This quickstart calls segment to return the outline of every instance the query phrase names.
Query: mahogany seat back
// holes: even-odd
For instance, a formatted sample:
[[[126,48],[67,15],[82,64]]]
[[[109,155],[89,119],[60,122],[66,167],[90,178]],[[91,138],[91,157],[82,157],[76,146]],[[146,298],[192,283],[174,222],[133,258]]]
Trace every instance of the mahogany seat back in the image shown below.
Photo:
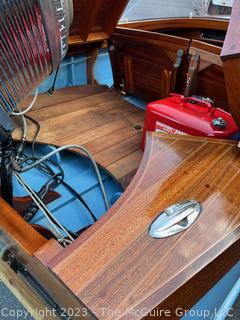
[[[125,93],[134,95],[147,101],[151,101],[167,97],[172,90],[180,93],[183,74],[182,65],[176,66],[178,54],[182,52],[182,61],[184,65],[190,41],[187,39],[151,32],[121,28],[117,28],[115,32],[111,37],[109,45],[115,83],[115,89],[121,88]]]

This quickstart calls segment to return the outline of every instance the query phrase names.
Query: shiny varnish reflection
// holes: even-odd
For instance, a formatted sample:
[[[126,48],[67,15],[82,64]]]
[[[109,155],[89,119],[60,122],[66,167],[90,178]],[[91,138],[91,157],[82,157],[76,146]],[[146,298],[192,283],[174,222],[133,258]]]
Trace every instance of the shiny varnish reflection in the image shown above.
[[[144,308],[150,310],[166,308],[174,310],[178,305],[184,308],[189,308],[205,294],[239,259],[240,211],[240,150],[235,142],[183,136],[173,136],[154,133],[148,135],[147,145],[142,163],[134,179],[123,196],[107,214],[67,249],[63,249],[47,264],[52,270],[91,311],[99,319],[152,319],[152,317],[144,316],[134,311]],[[200,217],[192,227],[182,233],[166,239],[154,239],[149,236],[148,231],[150,224],[159,213],[175,203],[191,199],[200,202],[204,208]],[[103,308],[117,311],[117,313],[103,313]],[[171,319],[179,318],[173,312]]]

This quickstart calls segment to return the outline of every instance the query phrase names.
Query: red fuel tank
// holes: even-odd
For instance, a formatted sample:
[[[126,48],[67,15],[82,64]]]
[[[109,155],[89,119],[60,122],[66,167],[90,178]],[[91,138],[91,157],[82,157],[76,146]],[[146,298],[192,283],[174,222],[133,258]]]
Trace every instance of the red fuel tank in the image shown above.
[[[228,139],[239,130],[231,114],[219,108],[213,107],[211,103],[205,101],[194,97],[185,98],[183,95],[172,94],[167,98],[148,104],[146,113],[141,148],[144,149],[146,136],[146,131],[156,131],[174,134],[201,136],[220,138],[224,139]]]

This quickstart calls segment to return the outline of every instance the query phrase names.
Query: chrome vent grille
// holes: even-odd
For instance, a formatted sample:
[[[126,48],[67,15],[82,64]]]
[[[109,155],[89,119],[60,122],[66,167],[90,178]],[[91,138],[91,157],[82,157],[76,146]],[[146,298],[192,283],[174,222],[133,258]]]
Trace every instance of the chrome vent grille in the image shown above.
[[[72,0],[0,0],[0,104],[9,114],[13,112],[22,101],[50,74],[57,68],[67,52],[68,36],[73,14]]]
[[[0,103],[7,112],[12,112],[23,99],[30,94],[32,90],[42,82],[52,71],[51,57],[43,24],[40,8],[37,1],[31,0],[2,0],[0,4],[0,72],[1,76],[0,83]]]

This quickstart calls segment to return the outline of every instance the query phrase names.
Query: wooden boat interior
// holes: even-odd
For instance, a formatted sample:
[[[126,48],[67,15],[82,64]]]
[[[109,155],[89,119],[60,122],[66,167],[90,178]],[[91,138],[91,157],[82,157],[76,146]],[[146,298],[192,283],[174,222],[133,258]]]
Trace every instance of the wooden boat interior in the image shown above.
[[[117,24],[127,4],[127,0],[74,0],[74,19],[70,31],[68,57],[86,57],[86,84],[57,89],[51,94],[41,93],[28,115],[42,126],[35,144],[38,151],[44,153],[66,145],[79,144],[88,149],[98,164],[102,175],[106,178],[104,184],[112,187],[108,194],[112,199],[118,194],[108,211],[101,206],[96,195],[91,203],[98,221],[77,226],[75,231],[87,227],[69,246],[62,246],[54,236],[53,229],[50,236],[35,226],[41,219],[40,215],[31,224],[24,220],[18,210],[19,206],[12,208],[0,197],[0,239],[2,244],[0,268],[1,277],[16,295],[25,296],[26,307],[42,306],[44,299],[36,294],[33,283],[35,278],[45,293],[63,308],[78,308],[82,313],[87,310],[85,319],[113,320],[152,319],[150,312],[166,309],[172,310],[172,319],[181,319],[173,312],[179,305],[188,310],[195,304],[228,272],[239,262],[240,214],[239,192],[240,184],[240,152],[238,141],[157,133],[148,133],[145,151],[140,148],[146,103],[167,97],[173,93],[210,97],[214,105],[232,114],[237,124],[240,125],[240,50],[239,43],[240,23],[238,19],[240,12],[240,1],[235,1],[231,20],[206,17],[164,19],[123,23]],[[202,204],[203,211],[196,223],[185,232],[163,239],[155,239],[149,236],[149,227],[156,217],[167,208],[188,199],[197,201]],[[94,69],[100,52],[109,55],[114,85],[110,88],[96,79]],[[71,179],[79,188],[90,166],[82,152],[73,147],[61,160],[79,158],[85,170],[80,178],[73,170]],[[28,148],[31,153],[31,143],[36,132],[35,125],[28,119]],[[99,194],[99,188],[94,180],[91,187],[87,186],[89,193]],[[67,211],[66,202],[56,198],[56,204],[63,209],[62,217]],[[17,122],[18,129],[14,131],[14,140],[19,141],[21,136],[20,123]],[[102,312],[106,308],[117,310],[118,314]],[[144,308],[149,311],[144,316],[135,312]],[[24,101],[22,105],[28,105],[32,101],[32,96]],[[70,213],[64,217],[66,225],[71,216]],[[25,279],[26,269],[29,282]],[[72,169],[66,163],[66,170]]]
[[[29,115],[38,121],[41,126],[41,130],[38,138],[38,142],[61,146],[75,143],[79,143],[91,151],[96,160],[101,166],[105,168],[125,187],[127,186],[135,174],[141,161],[143,152],[140,147],[144,117],[144,111],[136,107],[123,99],[117,91],[111,90],[106,86],[96,85],[88,85],[81,87],[71,87],[56,91],[53,96],[41,95]],[[35,126],[29,122],[29,142],[35,131]],[[19,136],[21,132],[15,132],[15,138]],[[111,139],[107,138],[111,135]]]
[[[223,69],[222,62],[220,58],[221,50],[228,26],[228,22],[219,20],[210,19],[188,19],[180,18],[178,19],[166,19],[155,21],[130,23],[121,25],[116,29],[111,38],[111,49],[116,48],[110,51],[113,63],[115,86],[118,88],[124,85],[124,91],[139,97],[148,101],[152,101],[152,96],[156,99],[163,98],[171,92],[177,92],[181,93],[186,84],[190,56],[200,55],[200,65],[198,71],[198,81],[195,94],[202,96],[211,96],[215,103],[217,105],[228,110],[228,101]],[[176,66],[176,50],[183,50],[181,66]],[[213,34],[211,39],[208,33]]]

